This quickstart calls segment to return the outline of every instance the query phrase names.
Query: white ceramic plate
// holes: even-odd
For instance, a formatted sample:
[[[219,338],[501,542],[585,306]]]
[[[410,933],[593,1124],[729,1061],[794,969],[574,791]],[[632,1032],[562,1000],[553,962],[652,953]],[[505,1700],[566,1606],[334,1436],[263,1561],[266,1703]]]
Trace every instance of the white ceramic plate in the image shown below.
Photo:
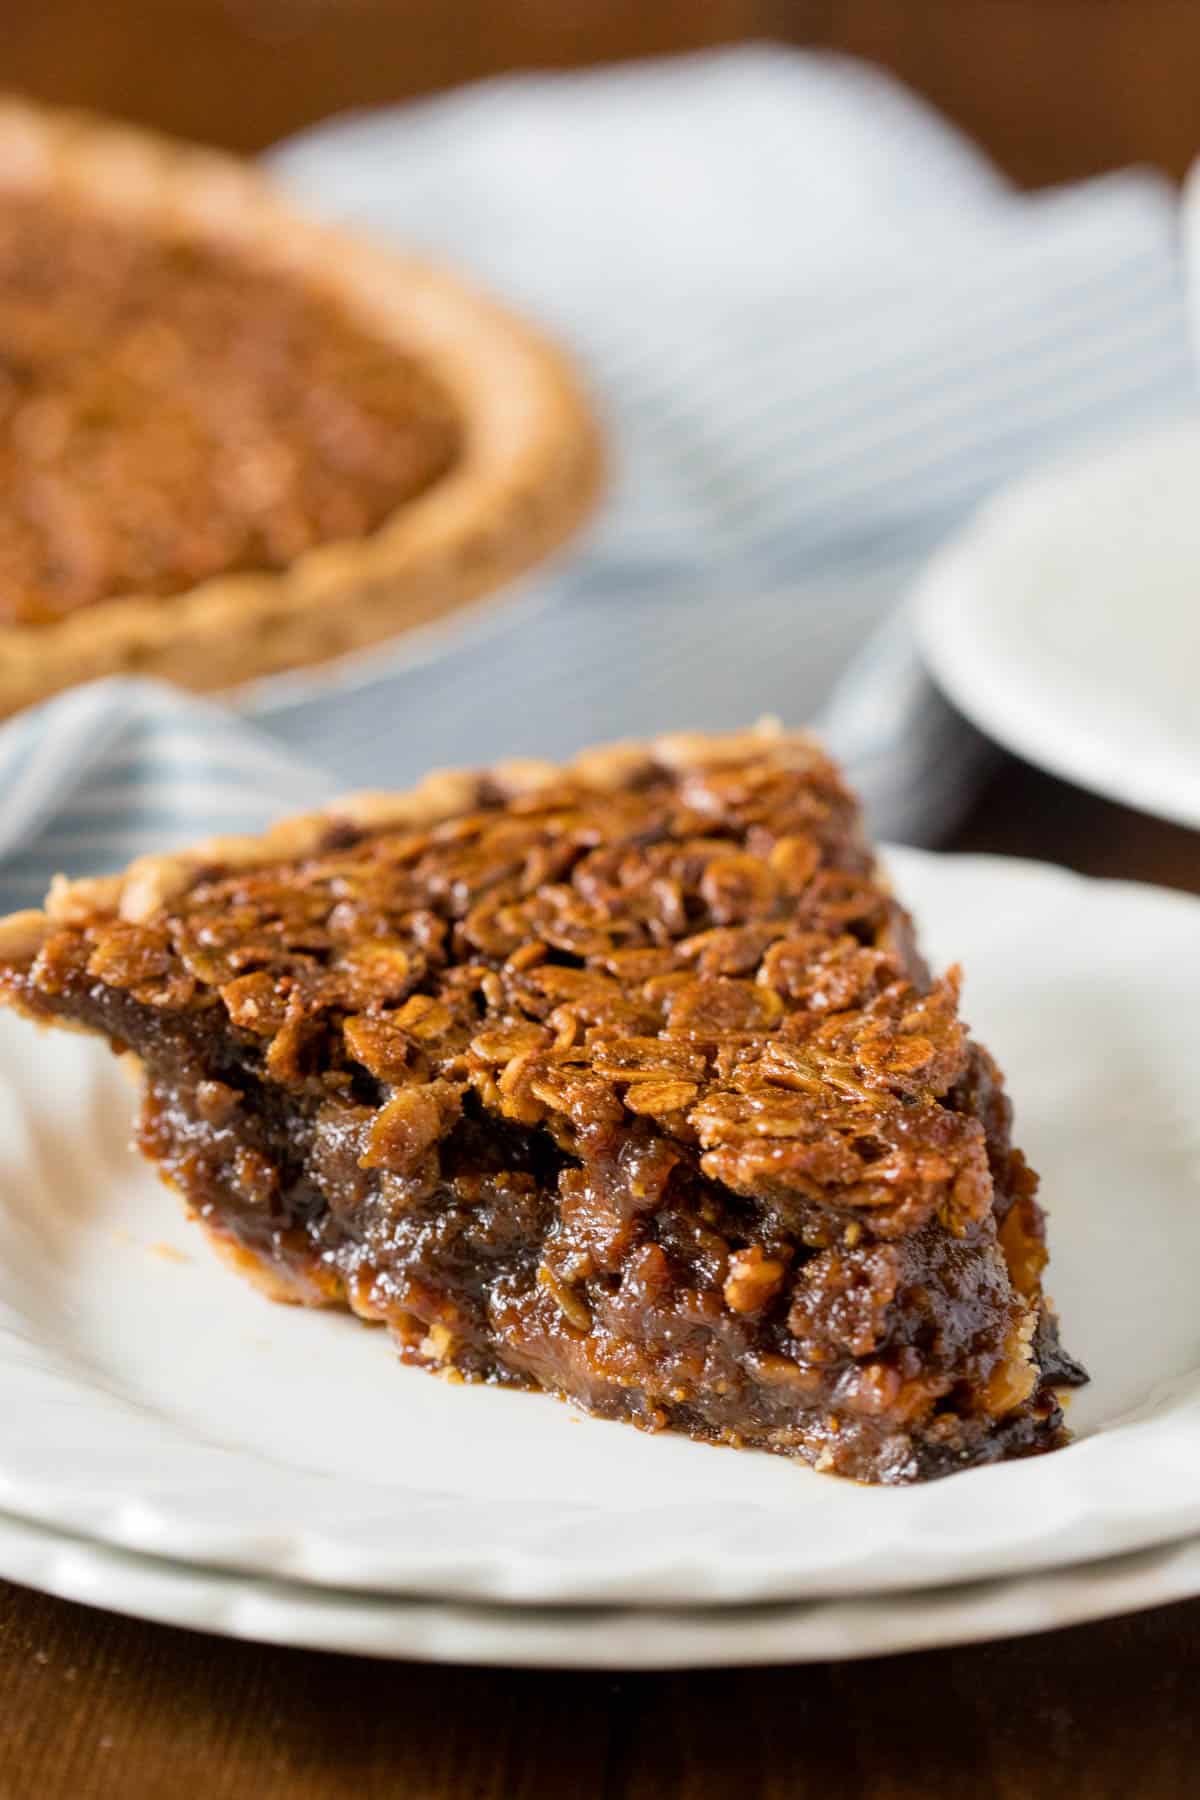
[[[1090,790],[1190,826],[1200,827],[1200,425],[1188,423],[1040,474],[998,498],[930,564],[917,588],[917,627],[924,654],[938,682],[967,716],[1007,748]]]
[[[138,1551],[330,1585],[477,1601],[711,1603],[867,1593],[996,1576],[1128,1551],[1200,1531],[1200,1107],[1200,902],[1145,887],[1090,882],[1036,864],[895,852],[890,861],[937,961],[961,954],[969,971],[966,1012],[1009,1070],[1023,1142],[1042,1171],[1052,1215],[1052,1282],[1069,1344],[1095,1376],[1071,1410],[1080,1441],[1061,1453],[902,1490],[863,1489],[763,1455],[717,1449],[579,1417],[552,1399],[442,1383],[395,1364],[384,1337],[345,1317],[273,1307],[214,1263],[171,1199],[125,1150],[131,1095],[108,1054],[86,1040],[0,1021],[0,1504],[6,1511]]]
[[[136,1556],[0,1515],[0,1575],[55,1595],[150,1620],[259,1642],[430,1662],[592,1669],[659,1669],[839,1660],[936,1648],[1057,1629],[1187,1598],[1200,1593],[1200,1539],[1036,1575],[941,1589],[797,1603],[679,1610],[473,1606],[321,1589]]]

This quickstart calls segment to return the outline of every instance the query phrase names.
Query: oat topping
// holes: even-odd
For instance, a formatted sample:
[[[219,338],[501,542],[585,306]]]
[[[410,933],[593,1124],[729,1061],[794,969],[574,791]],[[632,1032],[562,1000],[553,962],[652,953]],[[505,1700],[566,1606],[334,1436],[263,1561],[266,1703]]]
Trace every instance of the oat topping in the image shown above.
[[[295,855],[176,860],[158,905],[126,905],[135,877],[54,925],[0,978],[26,1011],[73,1018],[139,1049],[150,1080],[142,1139],[202,1217],[295,1278],[302,1298],[340,1299],[391,1324],[407,1355],[496,1379],[537,1379],[605,1410],[790,1452],[869,1479],[901,1479],[1056,1441],[1060,1418],[1047,1383],[1070,1373],[1039,1291],[1045,1239],[1034,1177],[1008,1140],[1009,1113],[996,1070],[958,1018],[958,974],[932,980],[861,836],[855,804],[832,765],[808,740],[765,735],[675,744],[561,771],[525,764],[469,783],[469,804],[405,820],[300,822]]]

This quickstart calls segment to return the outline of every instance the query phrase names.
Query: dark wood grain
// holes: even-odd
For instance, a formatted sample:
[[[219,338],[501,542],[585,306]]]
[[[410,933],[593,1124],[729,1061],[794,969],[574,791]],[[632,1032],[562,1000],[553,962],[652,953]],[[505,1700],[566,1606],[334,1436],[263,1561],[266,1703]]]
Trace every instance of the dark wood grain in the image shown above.
[[[1045,1637],[852,1664],[627,1676],[447,1669],[260,1648],[125,1621],[11,1587],[0,1589],[0,1800],[227,1800],[519,1800],[540,1795],[592,1800],[950,1800],[1180,1800],[1192,1792],[1199,1755],[1193,1678],[1200,1646],[1200,1605],[1191,1603]]]
[[[386,103],[513,68],[570,66],[770,35],[862,55],[891,68],[965,126],[1020,180],[1037,185],[1135,161],[1151,162],[1180,177],[1200,148],[1200,8],[1193,0],[701,0],[386,0],[41,0],[4,0],[0,8],[0,84],[58,101],[93,106],[231,147],[254,150],[317,118],[345,108]]]
[[[1003,760],[972,813],[949,846],[953,849],[1030,857],[1059,863],[1089,875],[1151,882],[1200,894],[1200,835],[1121,806],[1056,779],[1012,758]]]
[[[702,47],[751,35],[763,28],[766,10],[749,0],[569,0],[356,0],[103,0],[4,0],[0,71],[3,83],[53,100],[93,106],[230,147],[254,150],[318,117],[348,108],[394,101],[520,66],[551,68]],[[802,31],[812,7],[796,6],[796,27]]]
[[[1051,1636],[867,1664],[623,1677],[438,1669],[268,1649],[139,1624],[0,1583],[0,1800],[336,1800],[509,1800],[545,1795],[621,1800],[725,1800],[725,1796],[981,1800],[1176,1800],[1197,1788],[1195,1672],[1200,1644],[1200,1601]],[[2,0],[0,83],[250,150],[338,108],[395,100],[512,67],[569,65],[770,34],[852,50],[892,67],[971,130],[1016,177],[1033,185],[1141,159],[1180,175],[1200,147],[1200,7],[1192,0],[579,0],[160,0]],[[958,847],[1046,857],[1092,873],[1152,880],[1200,892],[1200,840],[1005,762],[957,840]]]
[[[1191,0],[831,0],[829,35],[837,47],[885,64],[973,133],[1015,178],[1035,186],[1137,161],[1151,163],[1181,177],[1200,148],[1200,8]],[[788,0],[780,0],[783,19],[790,15]]]

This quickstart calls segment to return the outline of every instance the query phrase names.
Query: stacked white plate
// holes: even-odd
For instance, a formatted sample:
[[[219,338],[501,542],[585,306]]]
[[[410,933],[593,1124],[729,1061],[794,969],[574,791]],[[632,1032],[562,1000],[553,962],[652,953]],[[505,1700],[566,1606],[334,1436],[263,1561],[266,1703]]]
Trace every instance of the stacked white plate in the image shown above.
[[[131,1094],[105,1051],[71,1035],[39,1037],[15,1019],[0,1019],[0,1573],[76,1600],[238,1636],[386,1655],[511,1664],[662,1666],[855,1656],[1041,1629],[1200,1593],[1200,1324],[1194,1296],[1200,1260],[1200,901],[1135,885],[1091,882],[1033,863],[895,852],[890,863],[935,961],[966,964],[966,1015],[1006,1068],[1017,1104],[1018,1138],[1042,1172],[1052,1231],[1051,1283],[1069,1344],[1094,1377],[1070,1408],[1076,1441],[1065,1451],[905,1490],[862,1489],[766,1456],[720,1450],[580,1417],[551,1399],[446,1384],[397,1365],[383,1336],[343,1317],[273,1307],[219,1268],[169,1196],[126,1150]]]

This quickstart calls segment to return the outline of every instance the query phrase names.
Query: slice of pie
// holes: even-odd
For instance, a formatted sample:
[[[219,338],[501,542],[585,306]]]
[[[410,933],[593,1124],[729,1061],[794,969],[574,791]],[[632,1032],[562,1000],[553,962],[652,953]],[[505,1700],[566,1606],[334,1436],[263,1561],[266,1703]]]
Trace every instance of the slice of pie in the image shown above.
[[[82,679],[134,669],[207,690],[338,655],[439,617],[517,574],[569,535],[593,501],[599,471],[598,436],[570,369],[544,339],[443,272],[358,241],[292,211],[261,177],[237,160],[105,123],[11,101],[0,104],[0,716]]]
[[[1009,1139],[1010,1109],[995,1065],[958,1019],[958,975],[932,980],[861,834],[855,802],[813,740],[764,727],[733,737],[677,736],[590,751],[566,767],[517,760],[481,773],[437,773],[409,793],[360,796],[250,839],[217,840],[184,854],[141,859],[119,876],[54,884],[45,909],[6,920],[0,944],[0,993],[33,1019],[98,1032],[145,1070],[139,1143],[233,1263],[280,1300],[342,1305],[389,1327],[403,1358],[472,1379],[552,1389],[601,1414],[792,1455],[859,1480],[906,1482],[1064,1441],[1055,1386],[1084,1378],[1063,1352],[1040,1281],[1047,1256],[1035,1177]]]

